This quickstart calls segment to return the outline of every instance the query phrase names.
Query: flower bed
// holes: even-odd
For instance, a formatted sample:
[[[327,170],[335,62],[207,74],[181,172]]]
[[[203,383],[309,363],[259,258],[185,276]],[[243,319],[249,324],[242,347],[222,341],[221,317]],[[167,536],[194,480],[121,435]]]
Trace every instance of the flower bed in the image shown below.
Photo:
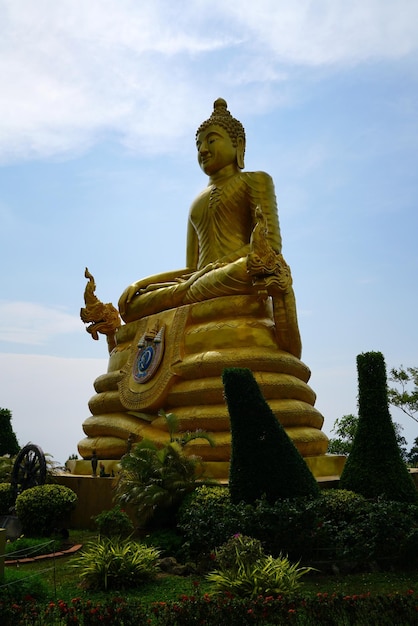
[[[37,604],[28,596],[22,603],[0,604],[0,621],[4,624],[12,623],[16,626],[23,624],[39,625],[78,624],[85,626],[100,624],[110,624],[114,626],[146,625],[155,626],[188,626],[194,624],[210,626],[253,626],[257,624],[269,625],[285,623],[309,626],[338,624],[343,626],[347,624],[374,626],[408,626],[416,623],[418,612],[418,594],[411,589],[406,592],[386,595],[349,595],[318,593],[316,597],[307,598],[280,596],[259,597],[250,601],[238,599],[227,593],[220,596],[202,595],[196,582],[196,595],[182,596],[177,602],[159,602],[146,606],[137,601],[116,597],[105,603],[75,598],[69,603],[62,601],[50,602],[46,605]]]

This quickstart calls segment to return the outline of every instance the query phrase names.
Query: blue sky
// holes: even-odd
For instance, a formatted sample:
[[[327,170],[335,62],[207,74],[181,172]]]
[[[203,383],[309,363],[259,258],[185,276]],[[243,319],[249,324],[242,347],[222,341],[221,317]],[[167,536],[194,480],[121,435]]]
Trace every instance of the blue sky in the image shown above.
[[[139,278],[184,265],[186,220],[190,203],[207,181],[196,163],[194,131],[211,113],[214,99],[224,97],[232,114],[243,122],[247,135],[246,170],[266,170],[275,180],[285,257],[292,269],[303,345],[303,360],[312,370],[311,381],[328,435],[336,418],[357,411],[356,355],[373,349],[383,352],[388,367],[418,365],[417,293],[418,255],[415,247],[418,229],[418,4],[413,0],[315,0],[239,0],[155,0],[151,3],[131,0],[0,0],[0,247],[2,264],[0,299],[0,407],[10,408],[20,445],[34,441],[61,463],[77,450],[95,378],[107,370],[106,340],[92,341],[79,318],[85,284],[84,267],[95,275],[98,298],[115,304],[125,287]],[[417,424],[396,410],[391,412],[410,444],[418,434]]]

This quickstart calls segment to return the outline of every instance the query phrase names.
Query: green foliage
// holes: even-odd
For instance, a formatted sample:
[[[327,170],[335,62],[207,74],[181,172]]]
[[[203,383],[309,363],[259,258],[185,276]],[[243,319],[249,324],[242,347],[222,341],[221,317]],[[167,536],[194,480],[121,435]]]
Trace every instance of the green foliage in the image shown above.
[[[19,495],[16,500],[16,512],[18,517],[22,524],[24,534],[28,536],[49,536],[55,528],[66,522],[69,515],[75,507],[77,499],[77,495],[70,489],[62,485],[50,484],[45,485],[36,486],[26,490]]]
[[[2,408],[0,408],[0,455],[6,455],[4,454],[15,455],[18,453],[20,448],[16,436],[14,432],[11,424],[12,418],[12,414],[10,410]]]
[[[239,563],[250,564],[259,559],[264,557],[265,555],[261,542],[257,539],[237,533],[233,536],[225,543],[217,549],[215,553],[216,557],[216,565],[217,569],[226,570],[237,570]]]
[[[172,556],[179,560],[181,560],[184,555],[184,550],[183,546],[184,538],[176,529],[161,529],[153,531],[151,534],[146,535],[143,540],[146,545],[155,547],[159,549],[162,556]]]
[[[329,440],[327,453],[334,454],[348,455],[351,451],[357,429],[359,418],[353,414],[349,414],[342,417],[342,418],[335,420],[332,432],[338,436]],[[396,440],[403,460],[407,462],[407,453],[406,449],[407,441],[402,435],[403,428],[399,423],[393,422]]]
[[[223,373],[223,381],[230,418],[231,426],[232,446],[229,483],[232,501],[236,503],[241,501],[253,503],[264,495],[270,503],[280,499],[304,496],[318,497],[319,489],[316,481],[305,462],[266,402],[250,370],[242,368],[226,368]]]
[[[389,402],[394,406],[398,407],[407,415],[418,422],[416,415],[418,412],[418,367],[405,367],[401,365],[398,369],[392,368],[390,372],[389,380],[400,387],[389,388],[388,393]],[[408,386],[413,385],[412,389]]]
[[[107,511],[103,511],[93,518],[100,535],[106,537],[126,537],[132,533],[134,529],[133,523],[125,511],[124,512],[118,504],[112,509]]]
[[[332,509],[328,509],[329,501],[325,502],[325,506],[322,510],[322,522],[319,531],[323,535],[324,543],[330,550],[329,557],[339,560],[348,560],[365,564],[374,561],[382,562],[382,566],[391,565],[400,555],[401,549],[412,529],[418,526],[418,506],[384,500],[372,502],[366,500],[362,502],[352,501],[346,512],[337,513]]]
[[[287,557],[274,558],[270,555],[265,555],[260,542],[252,538],[237,534],[216,551],[216,570],[207,575],[207,579],[218,593],[227,592],[239,597],[255,598],[261,595],[266,596],[276,594],[293,592],[298,588],[301,577],[311,570],[311,568],[299,567],[299,563],[291,564]]]
[[[120,504],[130,504],[135,508],[138,521],[140,527],[148,527],[151,521],[154,525],[163,524],[173,524],[178,506],[186,495],[195,489],[197,481],[200,477],[200,461],[195,457],[186,455],[178,442],[172,442],[159,449],[154,443],[147,440],[143,440],[133,448],[131,452],[123,456],[120,463],[122,470],[118,481],[116,498]]]
[[[178,419],[175,413],[167,413],[162,409],[160,409],[157,414],[165,418],[169,434],[169,443],[177,442],[182,446],[186,445],[190,442],[197,439],[204,439],[209,443],[211,447],[215,447],[215,440],[208,432],[201,429],[197,429],[194,431],[188,431],[179,433],[178,423]]]
[[[341,418],[335,420],[333,427],[331,431],[336,434],[336,438],[329,438],[328,448],[327,452],[330,454],[335,454],[348,455],[351,450],[358,423],[358,417],[352,414],[345,415]]]
[[[229,488],[219,486],[198,486],[195,491],[185,498],[178,512],[178,527],[184,536],[184,548],[188,551],[190,558],[207,557],[215,548],[228,540],[234,533],[243,532],[243,521],[246,509],[250,509],[249,505],[234,505],[231,501]]]
[[[10,483],[0,483],[0,515],[6,515],[10,513],[10,509],[14,506],[14,496],[12,488]]]
[[[18,569],[6,567],[5,572],[5,578],[4,583],[0,587],[0,623],[5,624],[14,624],[20,622],[12,621],[2,621],[2,604],[8,607],[14,602],[18,602],[28,598],[39,601],[44,601],[48,598],[49,590],[41,574],[33,573],[29,575],[27,571],[23,568]]]
[[[413,529],[418,527],[418,506],[405,503],[383,501],[368,501],[362,496],[345,490],[324,490],[318,499],[303,498],[280,501],[270,505],[264,498],[253,506],[242,503],[233,504],[228,496],[228,489],[219,488],[199,488],[184,502],[179,514],[179,527],[184,535],[185,549],[199,562],[201,557],[207,558],[209,554],[229,539],[233,534],[241,533],[259,540],[265,551],[275,556],[286,553],[291,560],[350,560],[366,564],[377,559],[397,559],[402,546]]]
[[[73,565],[76,569],[87,588],[99,590],[120,589],[137,587],[154,578],[158,570],[157,561],[160,553],[157,549],[143,545],[133,541],[114,540],[107,538],[100,538],[95,541],[88,543],[79,556],[77,556]]]
[[[414,439],[414,444],[411,448],[407,455],[407,460],[408,464],[412,467],[418,467],[418,437]]]
[[[353,446],[345,464],[340,480],[340,487],[357,492],[368,498],[384,497],[389,500],[408,502],[418,502],[417,491],[400,454],[392,421],[389,413],[385,362],[382,354],[378,352],[363,353],[357,357],[359,392],[359,420]]]
[[[0,459],[0,482],[9,483],[11,482],[11,476],[13,468],[14,462],[14,457],[6,456],[2,456]]]
[[[13,559],[32,558],[38,555],[43,554],[52,553],[59,549],[59,542],[52,540],[45,540],[45,538],[33,538],[22,536],[13,541],[6,542],[6,553],[9,559]]]

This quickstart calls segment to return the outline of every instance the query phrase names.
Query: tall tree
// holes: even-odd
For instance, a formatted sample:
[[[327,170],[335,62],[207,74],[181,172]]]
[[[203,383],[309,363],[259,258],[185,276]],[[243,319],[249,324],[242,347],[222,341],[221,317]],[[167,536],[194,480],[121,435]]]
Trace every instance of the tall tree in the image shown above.
[[[418,501],[418,493],[406,466],[401,457],[388,407],[388,401],[386,368],[383,355],[379,352],[368,352],[357,356],[359,399],[359,420],[351,452],[348,457],[340,479],[340,487],[354,491],[369,498],[384,497],[390,500],[414,503]]]
[[[330,438],[327,452],[330,454],[348,455],[351,451],[357,429],[359,417],[355,415],[349,414],[335,420],[334,425],[331,431],[337,436],[334,438]],[[407,447],[407,440],[402,436],[403,427],[399,423],[393,422],[397,443],[403,460],[406,462],[408,455],[406,445]]]
[[[223,382],[231,423],[232,446],[229,484],[232,502],[244,501],[251,504],[264,495],[272,504],[277,500],[302,496],[310,496],[315,497],[319,495],[319,489],[316,481],[304,460],[266,402],[251,371],[245,368],[226,368],[223,373]]]
[[[12,456],[17,454],[20,448],[18,443],[17,438],[14,432],[11,424],[12,418],[12,412],[8,409],[0,408],[0,455],[4,455],[8,454]]]
[[[390,371],[389,380],[399,386],[388,389],[388,396],[390,404],[399,408],[407,415],[418,423],[418,367],[405,367],[402,365],[397,369],[393,367]]]

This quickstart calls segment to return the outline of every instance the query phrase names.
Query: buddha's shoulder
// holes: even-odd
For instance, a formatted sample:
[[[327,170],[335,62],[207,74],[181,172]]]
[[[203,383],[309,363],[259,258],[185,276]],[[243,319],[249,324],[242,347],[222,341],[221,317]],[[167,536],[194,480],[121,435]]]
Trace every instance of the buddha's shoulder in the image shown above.
[[[253,172],[241,172],[240,176],[245,183],[251,187],[257,186],[258,187],[270,186],[274,184],[271,176],[267,173],[263,171],[255,171]]]

